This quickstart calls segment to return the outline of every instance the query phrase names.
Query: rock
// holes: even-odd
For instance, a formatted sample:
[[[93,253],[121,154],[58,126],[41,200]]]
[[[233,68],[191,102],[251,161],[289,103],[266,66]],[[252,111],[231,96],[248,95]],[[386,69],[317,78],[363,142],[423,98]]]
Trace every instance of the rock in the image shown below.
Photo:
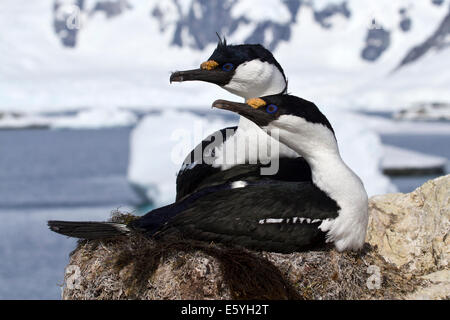
[[[176,239],[155,242],[137,234],[105,241],[80,241],[70,258],[70,262],[66,270],[62,295],[62,299],[441,299],[449,297],[448,243],[450,175],[428,182],[410,194],[391,194],[374,197],[370,200],[370,219],[366,246],[359,252],[338,252],[329,247],[323,250],[284,254],[265,252],[253,252],[240,248],[228,248],[216,244]],[[116,222],[129,221],[133,216],[116,214],[111,219]]]
[[[410,272],[421,275],[448,267],[448,262],[450,251],[450,239],[449,235],[450,225],[450,174],[430,181],[408,194],[389,194],[372,197],[369,203],[370,215],[368,230],[367,242],[377,247],[378,252],[388,261],[400,267],[406,267]]]
[[[417,300],[419,299],[422,300],[450,299],[450,270],[442,270],[424,276],[421,278],[425,279],[430,280],[430,284],[424,287],[419,288],[413,293],[406,296],[406,299]]]

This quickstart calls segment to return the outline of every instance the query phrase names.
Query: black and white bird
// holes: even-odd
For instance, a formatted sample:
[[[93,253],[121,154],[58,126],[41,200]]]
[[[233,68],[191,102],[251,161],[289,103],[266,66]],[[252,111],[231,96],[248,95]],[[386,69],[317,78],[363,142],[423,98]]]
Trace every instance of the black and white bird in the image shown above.
[[[214,107],[231,111],[237,113],[256,124],[267,133],[278,137],[280,142],[304,157],[310,166],[312,173],[312,181],[296,182],[287,182],[272,180],[259,180],[247,183],[229,183],[207,187],[171,205],[154,210],[127,225],[110,223],[49,221],[50,230],[69,236],[92,239],[129,233],[135,231],[142,232],[157,239],[177,235],[185,239],[192,239],[241,246],[251,249],[281,252],[294,252],[322,246],[332,242],[338,251],[360,249],[364,243],[368,219],[368,198],[362,182],[359,178],[341,159],[333,129],[328,120],[313,103],[294,96],[282,94],[258,98],[258,108],[251,104],[218,100],[213,103]]]
[[[255,124],[244,117],[240,117],[238,126],[226,128],[214,133],[203,140],[186,158],[177,176],[177,200],[181,199],[195,191],[208,186],[234,181],[243,180],[247,181],[265,179],[281,181],[311,181],[311,173],[308,164],[295,151],[284,145],[279,144],[268,136]],[[219,37],[219,42],[216,49],[207,61],[202,63],[199,69],[174,72],[170,78],[170,82],[201,81],[215,84],[251,102],[253,98],[262,96],[286,93],[287,89],[287,80],[282,68],[270,51],[258,44],[227,45],[226,40]],[[261,168],[271,166],[273,158],[278,160],[276,173],[261,173]],[[265,152],[261,150],[271,150]]]

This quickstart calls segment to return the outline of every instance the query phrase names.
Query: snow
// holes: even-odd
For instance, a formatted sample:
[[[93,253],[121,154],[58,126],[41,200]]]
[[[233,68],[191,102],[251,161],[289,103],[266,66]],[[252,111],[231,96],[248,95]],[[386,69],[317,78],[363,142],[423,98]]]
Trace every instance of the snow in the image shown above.
[[[47,115],[32,113],[19,114],[11,113],[6,113],[0,116],[0,129],[14,129],[36,127],[41,127],[57,129],[96,129],[112,127],[131,126],[137,122],[137,116],[132,112],[127,110],[111,109],[100,109],[91,109],[81,110],[72,115],[60,115],[56,116],[52,115]]]
[[[188,48],[168,47],[169,35],[161,34],[156,20],[149,17],[152,6],[151,2],[136,1],[132,3],[133,9],[109,20],[102,14],[96,14],[83,24],[79,34],[77,47],[73,49],[63,47],[53,32],[52,19],[52,1],[46,0],[28,2],[21,7],[12,0],[0,3],[0,27],[8,32],[3,33],[0,48],[2,59],[0,69],[0,110],[41,111],[54,111],[67,110],[85,107],[108,108],[112,106],[119,107],[147,108],[177,107],[181,104],[192,106],[198,105],[198,99],[207,99],[222,90],[209,86],[181,86],[177,89],[169,84],[170,72],[182,68],[199,66],[206,55]],[[213,45],[206,50],[212,53]]]
[[[276,23],[286,23],[291,20],[291,14],[286,6],[282,4],[280,0],[275,1],[271,0],[260,0],[256,3],[255,1],[243,0],[239,0],[233,7],[231,13],[233,18],[245,17],[250,21],[255,23],[262,22],[266,20],[270,20]]]
[[[352,14],[350,18],[339,20],[340,24],[327,30],[315,23],[312,10],[300,10],[297,18],[298,24],[293,27],[291,41],[282,43],[275,53],[289,80],[290,91],[322,105],[344,108],[372,110],[397,110],[418,101],[450,101],[450,73],[441,70],[449,70],[450,50],[432,51],[415,63],[393,72],[403,58],[412,47],[421,43],[437,29],[439,23],[448,12],[448,8],[442,9],[431,4],[431,1],[397,1],[385,0],[367,3],[360,1],[348,1],[348,7]],[[370,21],[374,16],[382,25],[386,24],[391,34],[391,44],[376,62],[368,62],[360,58]],[[402,32],[397,26],[399,19],[398,9],[405,6],[410,9],[409,13],[413,22],[410,32]]]
[[[422,153],[397,147],[385,145],[383,148],[383,158],[382,165],[383,169],[413,169],[436,168],[443,167],[447,164],[447,159],[442,157],[434,156],[427,155]]]

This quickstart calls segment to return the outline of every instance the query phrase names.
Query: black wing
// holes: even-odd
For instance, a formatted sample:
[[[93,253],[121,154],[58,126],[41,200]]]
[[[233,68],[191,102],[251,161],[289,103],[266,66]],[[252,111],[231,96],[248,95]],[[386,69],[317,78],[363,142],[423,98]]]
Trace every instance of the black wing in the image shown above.
[[[203,182],[205,178],[210,177],[221,171],[220,168],[215,168],[207,163],[210,163],[214,157],[214,150],[213,146],[217,135],[221,135],[223,143],[236,132],[237,126],[224,128],[212,134],[207,137],[191,151],[184,161],[182,167],[177,175],[176,186],[177,193],[176,200],[177,201],[183,198],[204,186]]]
[[[232,189],[230,185],[208,188],[192,195],[180,202],[151,212],[137,221],[135,227],[154,235],[158,238],[176,234],[184,238],[217,242],[232,245],[239,245],[250,249],[283,252],[300,251],[323,245],[325,236],[318,228],[322,220],[337,218],[339,207],[336,202],[311,183],[307,182],[259,182],[243,188]]]
[[[177,193],[176,200],[178,201],[195,192],[207,187],[224,184],[229,182],[242,180],[249,181],[271,180],[280,181],[311,181],[311,171],[309,165],[302,157],[292,158],[279,158],[279,171],[274,175],[261,175],[261,168],[268,166],[260,164],[240,164],[223,171],[219,168],[213,167],[207,163],[212,163],[214,156],[214,144],[215,138],[218,134],[222,135],[222,141],[224,142],[233,135],[237,127],[227,127],[209,136],[205,139],[189,154],[177,176]]]

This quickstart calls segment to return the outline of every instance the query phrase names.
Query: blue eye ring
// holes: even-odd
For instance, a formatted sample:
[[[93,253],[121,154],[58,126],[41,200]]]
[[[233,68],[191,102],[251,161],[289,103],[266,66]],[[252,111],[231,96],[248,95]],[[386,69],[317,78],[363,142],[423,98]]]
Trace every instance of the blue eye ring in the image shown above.
[[[269,104],[266,108],[266,110],[269,114],[273,114],[273,113],[277,112],[278,108],[277,106],[273,104]]]
[[[227,63],[223,65],[222,68],[223,71],[227,71],[228,72],[233,70],[234,66],[232,63]]]

